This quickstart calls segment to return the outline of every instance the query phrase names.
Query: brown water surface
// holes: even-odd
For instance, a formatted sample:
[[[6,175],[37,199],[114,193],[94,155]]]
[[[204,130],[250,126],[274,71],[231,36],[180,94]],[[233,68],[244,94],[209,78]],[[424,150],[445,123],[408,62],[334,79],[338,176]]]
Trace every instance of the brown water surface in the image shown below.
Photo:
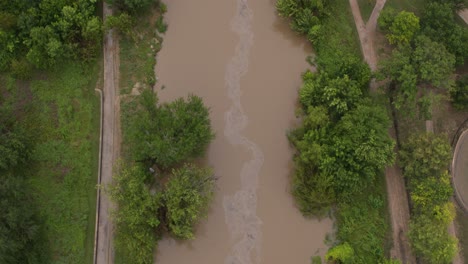
[[[289,190],[289,178],[292,171],[292,152],[286,137],[286,131],[295,124],[294,111],[301,74],[308,66],[305,59],[312,51],[304,39],[291,32],[286,22],[276,16],[273,0],[224,0],[172,0],[167,2],[168,10],[166,17],[169,29],[164,39],[163,48],[157,58],[158,94],[162,102],[192,93],[202,97],[211,110],[210,114],[216,138],[210,146],[207,155],[207,165],[213,167],[218,180],[215,199],[207,218],[197,228],[195,241],[180,242],[167,238],[159,243],[156,262],[162,264],[194,263],[199,264],[247,264],[254,263],[283,264],[310,263],[310,257],[316,254],[323,255],[326,250],[323,240],[327,232],[331,231],[332,222],[328,219],[320,221],[303,218],[295,206]]]

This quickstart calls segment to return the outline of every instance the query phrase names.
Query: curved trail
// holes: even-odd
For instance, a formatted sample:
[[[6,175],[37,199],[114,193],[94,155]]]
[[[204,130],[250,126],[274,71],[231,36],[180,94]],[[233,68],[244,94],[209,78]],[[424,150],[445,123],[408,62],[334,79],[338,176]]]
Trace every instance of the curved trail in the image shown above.
[[[241,131],[247,127],[248,119],[243,110],[241,102],[241,80],[248,70],[250,48],[252,47],[254,35],[251,29],[251,23],[253,16],[253,12],[249,7],[246,0],[237,0],[237,11],[235,16],[231,22],[231,28],[239,37],[239,41],[236,47],[235,54],[227,66],[225,77],[225,84],[228,92],[228,96],[232,103],[231,107],[225,114],[225,123],[224,134],[228,140],[232,145],[239,145],[247,149],[252,154],[252,158],[249,162],[244,163],[240,174],[241,184],[241,189],[231,196],[225,196],[223,200],[223,204],[226,222],[232,238],[237,241],[230,254],[225,260],[225,264],[244,264],[251,263],[251,252],[256,249],[256,262],[260,262],[261,238],[261,221],[257,214],[257,191],[259,179],[259,173],[264,161],[264,155],[260,148],[253,142],[242,135]]]

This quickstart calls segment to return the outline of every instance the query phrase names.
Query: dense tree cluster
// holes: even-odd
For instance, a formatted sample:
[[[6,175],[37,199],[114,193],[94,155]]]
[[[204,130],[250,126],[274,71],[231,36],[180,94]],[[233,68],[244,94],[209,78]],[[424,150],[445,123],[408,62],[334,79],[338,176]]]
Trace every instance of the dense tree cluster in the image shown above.
[[[26,183],[26,178],[21,168],[28,162],[30,157],[31,141],[24,128],[18,123],[17,116],[15,116],[11,102],[4,98],[0,98],[0,206],[0,263],[44,263],[46,255],[46,248],[43,243],[41,235],[41,226],[39,222],[32,198],[25,187]]]
[[[291,18],[290,23],[291,28],[296,31],[303,34],[307,35],[310,40],[314,39],[320,34],[321,28],[321,19],[327,15],[327,5],[330,0],[278,0],[276,4],[277,9],[280,15],[287,18]]]
[[[391,44],[409,44],[415,34],[419,31],[420,27],[419,19],[414,13],[403,11],[397,14],[394,9],[390,8],[386,8],[379,17],[378,22],[380,28],[387,32],[386,36],[388,40]]]
[[[167,104],[157,105],[157,98],[152,93],[144,92],[141,96],[141,110],[135,117],[132,138],[135,160],[149,160],[157,165],[160,169],[168,169],[190,158],[203,155],[209,143],[214,137],[211,129],[208,110],[203,104],[201,98],[191,95],[186,100],[181,98]]]
[[[455,22],[455,10],[457,5],[455,1],[444,1],[436,0],[438,1],[430,0],[426,5],[421,20],[422,33],[430,38],[434,41],[438,42],[444,45],[449,52],[455,55],[457,65],[462,65],[468,57],[468,28],[462,26]]]
[[[96,1],[80,0],[76,1],[64,0],[22,1],[17,0],[13,1],[1,0],[0,5],[0,70],[11,69],[18,72],[18,77],[28,70],[27,64],[31,64],[39,68],[49,68],[61,60],[76,57],[87,58],[93,57],[100,48],[102,24],[95,12]]]
[[[442,136],[427,133],[429,134],[413,135],[400,151],[401,160],[404,170],[404,176],[408,178],[410,195],[413,206],[409,235],[412,247],[417,255],[424,259],[426,263],[442,264],[451,262],[457,250],[457,240],[448,233],[448,227],[455,217],[455,209],[450,199],[453,192],[450,182],[450,177],[447,171],[451,158],[451,149],[446,139]]]
[[[313,44],[316,56],[308,61],[318,69],[315,73],[308,71],[303,74],[303,83],[299,93],[301,107],[299,115],[302,120],[302,125],[288,133],[288,138],[297,151],[294,159],[295,167],[292,183],[292,192],[302,213],[308,216],[321,216],[327,213],[331,207],[335,207],[338,226],[337,238],[340,243],[331,248],[326,257],[328,261],[339,263],[383,263],[387,261],[382,246],[387,228],[382,212],[385,201],[381,191],[374,188],[382,182],[380,176],[384,167],[394,161],[393,149],[394,143],[388,135],[387,130],[390,124],[385,108],[374,102],[368,96],[368,87],[371,77],[370,69],[357,54],[359,50],[352,35],[353,28],[346,15],[342,15],[349,6],[343,1],[309,1],[279,0],[276,5],[280,15],[289,18],[292,29],[305,35]]]
[[[206,168],[201,168],[189,162],[193,159],[202,156],[210,142],[214,137],[210,123],[208,110],[200,98],[192,95],[186,100],[181,98],[167,104],[158,104],[157,96],[151,90],[144,90],[132,106],[126,113],[133,117],[129,119],[127,140],[130,146],[131,160],[125,164],[121,172],[115,179],[116,184],[111,187],[111,195],[118,205],[119,209],[116,214],[118,245],[126,254],[125,261],[139,264],[152,263],[152,254],[156,243],[163,231],[167,231],[176,238],[183,239],[194,239],[194,226],[205,215],[213,195],[214,185],[214,179],[212,171]]]
[[[439,42],[440,39],[430,37],[433,35],[438,35],[435,30],[432,34],[427,25],[423,26],[423,30],[419,31],[412,31],[412,34],[404,34],[408,37],[402,42],[398,42],[390,57],[382,62],[380,66],[380,78],[389,80],[387,90],[395,108],[404,112],[410,112],[413,116],[418,102],[421,113],[425,111],[423,105],[428,102],[427,95],[424,91],[418,94],[422,87],[428,87],[443,88],[453,90],[453,81],[451,76],[455,68],[456,62],[461,58],[462,62],[466,56],[458,57],[452,54],[451,50],[446,42]],[[389,28],[389,24],[402,14],[409,14],[405,10],[397,14],[391,7],[383,10],[383,15],[379,19],[379,24],[384,30]],[[444,21],[453,21],[453,16],[449,16],[450,19],[441,19],[440,24]],[[429,3],[425,11],[430,10],[432,3]],[[446,26],[445,30],[450,27],[455,26],[451,24]],[[412,12],[409,16],[417,18]],[[452,14],[453,11],[449,8],[448,13]],[[391,44],[392,38],[388,37]],[[404,27],[408,31],[410,27]],[[434,21],[434,16],[430,21]]]

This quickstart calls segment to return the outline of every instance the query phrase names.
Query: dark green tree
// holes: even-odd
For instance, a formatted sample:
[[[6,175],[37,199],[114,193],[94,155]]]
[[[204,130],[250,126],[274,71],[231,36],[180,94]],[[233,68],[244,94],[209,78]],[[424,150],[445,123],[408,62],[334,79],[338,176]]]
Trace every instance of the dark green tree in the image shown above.
[[[150,91],[146,91],[142,93],[140,100],[140,108],[132,125],[133,129],[132,139],[135,144],[135,148],[134,153],[137,160],[147,160],[154,161],[161,169],[166,169],[189,159],[203,155],[209,143],[214,137],[211,127],[209,116],[209,110],[203,104],[202,99],[196,96],[192,95],[185,99],[180,98],[175,101],[159,106],[157,104],[157,96]]]
[[[462,65],[468,57],[468,28],[463,27],[456,23],[452,6],[448,1],[432,1],[425,6],[423,15],[421,21],[422,29],[422,33],[433,40],[443,44],[449,52],[455,55],[457,64]]]
[[[382,107],[370,105],[370,103],[365,103],[357,106],[357,108],[347,113],[336,126],[329,136],[330,142],[327,152],[327,157],[322,160],[320,166],[321,172],[333,177],[335,189],[336,193],[344,197],[351,195],[362,190],[374,181],[379,172],[389,165],[393,163],[394,159],[393,149],[394,143],[388,134],[388,129],[390,122],[385,110]]]
[[[26,183],[23,177],[19,175],[15,175],[12,171],[6,171],[2,170],[0,173],[0,262],[5,264],[22,263],[28,264],[41,263],[45,263],[45,259],[46,249],[41,236],[41,228],[34,207],[34,203],[30,196],[26,193],[25,187]]]

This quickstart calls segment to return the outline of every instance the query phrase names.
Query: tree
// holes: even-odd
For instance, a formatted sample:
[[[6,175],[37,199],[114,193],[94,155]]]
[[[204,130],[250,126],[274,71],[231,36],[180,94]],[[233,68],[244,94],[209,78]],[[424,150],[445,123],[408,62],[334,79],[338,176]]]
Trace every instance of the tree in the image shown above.
[[[117,246],[125,251],[128,263],[145,264],[153,263],[153,251],[157,242],[155,234],[160,224],[158,216],[158,211],[161,206],[162,200],[162,195],[160,191],[153,194],[146,184],[150,176],[145,171],[143,167],[135,165],[129,168],[124,169],[114,177],[114,184],[110,187],[109,191],[111,198],[118,204],[118,209],[115,213],[115,219],[117,227],[117,238],[116,240]]]
[[[463,76],[457,80],[456,85],[451,87],[450,91],[450,95],[454,106],[459,109],[464,109],[468,108],[468,75]]]
[[[455,62],[455,57],[445,49],[444,45],[431,41],[428,37],[422,36],[416,37],[415,45],[416,47],[413,54],[413,59],[420,78],[423,81],[428,82],[437,87],[448,87],[450,76],[454,70]]]
[[[134,153],[136,159],[145,161],[148,160],[154,161],[156,165],[163,169],[167,169],[188,159],[199,157],[203,155],[209,143],[214,137],[211,127],[209,116],[209,110],[204,106],[201,98],[191,95],[186,99],[181,98],[169,103],[158,107],[156,95],[149,90],[145,90],[140,97],[138,110],[132,126],[132,140],[135,146]]]
[[[443,44],[449,52],[455,55],[457,64],[462,65],[468,57],[468,29],[457,24],[454,17],[453,6],[446,1],[432,1],[425,6],[421,21],[422,27],[422,33],[433,40]]]
[[[401,12],[397,14],[391,24],[388,28],[389,32],[386,36],[390,43],[399,45],[404,44],[409,44],[415,34],[419,31],[420,27],[419,23],[419,19],[414,13],[405,11],[401,11]]]
[[[451,159],[451,149],[445,137],[441,135],[435,135],[431,133],[425,133],[418,135],[412,135],[409,139],[407,143],[403,144],[402,148],[399,153],[401,164],[403,165],[405,177],[412,179],[418,179],[425,178],[429,176],[438,176],[444,174]]]
[[[394,8],[390,7],[385,7],[381,12],[379,17],[377,21],[380,29],[387,31],[394,21],[398,13],[397,12]]]
[[[127,11],[131,13],[136,13],[145,9],[149,7],[154,3],[160,1],[158,0],[107,0],[107,2],[113,5],[116,5],[120,10]]]
[[[305,106],[315,106],[322,105],[327,107],[331,115],[335,118],[339,118],[347,112],[353,109],[362,97],[363,92],[356,81],[350,79],[348,75],[331,79],[326,72],[322,72],[315,74],[310,72],[306,72],[303,77],[304,81],[303,85],[300,90],[300,98],[301,104]]]
[[[388,92],[393,98],[394,104],[396,109],[400,109],[404,106],[416,104],[417,90],[418,92],[417,85],[418,76],[415,68],[412,63],[411,57],[412,51],[409,46],[400,46],[392,51],[391,57],[381,62],[379,73],[379,78],[382,79],[388,78],[390,81]]]
[[[322,160],[320,167],[322,173],[332,176],[334,180],[335,192],[342,197],[346,197],[362,190],[367,186],[374,181],[377,174],[388,165],[393,163],[394,157],[393,150],[394,144],[387,132],[390,122],[384,108],[377,106],[372,106],[369,102],[358,105],[354,110],[347,113],[336,126],[329,136],[330,140],[329,146],[327,150],[327,157]]]
[[[41,238],[41,230],[37,216],[34,207],[34,203],[31,198],[26,192],[24,187],[26,183],[23,177],[15,174],[10,169],[9,171],[1,170],[0,173],[0,263],[24,263],[28,264],[39,263],[45,263],[45,254],[46,249]]]
[[[206,213],[210,202],[213,196],[214,182],[214,178],[210,169],[200,169],[191,164],[186,164],[179,169],[174,169],[164,191],[164,201],[167,212],[167,221],[170,232],[178,238],[185,239],[194,239],[194,226]]]
[[[352,263],[354,255],[354,251],[352,247],[347,243],[345,241],[345,243],[337,245],[329,250],[326,255],[325,258],[328,262],[345,264]]]
[[[309,0],[305,1],[297,0],[279,0],[275,3],[279,14],[283,17],[290,18],[291,22],[290,24],[292,29],[302,34],[308,34],[310,30],[315,31],[319,30],[321,22],[321,18],[325,15],[325,7],[328,1],[320,0]],[[310,35],[308,36],[313,36],[313,31]]]
[[[295,147],[297,151],[294,160],[296,165],[292,183],[292,192],[295,198],[300,211],[305,215],[309,216],[316,215],[325,215],[331,205],[335,200],[335,196],[333,186],[333,181],[324,174],[321,174],[318,168],[323,156],[326,145],[324,141],[330,127],[330,122],[327,110],[322,106],[316,107],[310,106],[305,116],[303,116],[303,125],[289,133],[288,137],[290,141]]]

